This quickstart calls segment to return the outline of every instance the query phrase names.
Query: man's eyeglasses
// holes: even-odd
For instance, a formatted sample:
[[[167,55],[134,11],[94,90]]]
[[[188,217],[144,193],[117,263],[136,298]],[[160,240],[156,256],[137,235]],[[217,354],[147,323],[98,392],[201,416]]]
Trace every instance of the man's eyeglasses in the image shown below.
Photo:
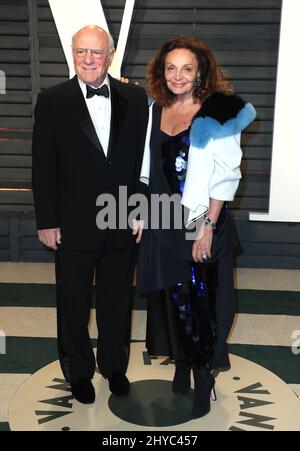
[[[99,59],[104,57],[106,54],[107,53],[103,50],[96,49],[78,48],[73,48],[73,51],[77,57],[82,58],[86,56],[88,52],[89,50],[95,59]]]

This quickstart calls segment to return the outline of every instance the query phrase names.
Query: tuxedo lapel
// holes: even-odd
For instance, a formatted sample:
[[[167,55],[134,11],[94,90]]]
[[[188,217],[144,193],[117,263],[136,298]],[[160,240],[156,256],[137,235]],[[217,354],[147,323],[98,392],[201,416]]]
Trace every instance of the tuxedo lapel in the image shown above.
[[[110,81],[111,101],[111,120],[110,135],[108,149],[107,158],[110,158],[112,153],[116,147],[119,139],[126,112],[127,108],[127,100],[119,93],[113,78],[109,77]]]
[[[78,121],[80,126],[86,135],[94,145],[101,153],[105,157],[103,149],[99,140],[91,118],[82,93],[76,75],[71,81],[68,102],[75,116]]]

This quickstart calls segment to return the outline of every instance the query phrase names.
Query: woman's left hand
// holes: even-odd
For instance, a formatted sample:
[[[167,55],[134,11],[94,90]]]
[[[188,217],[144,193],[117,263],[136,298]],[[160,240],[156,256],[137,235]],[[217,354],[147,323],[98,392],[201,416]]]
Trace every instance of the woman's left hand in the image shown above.
[[[211,258],[211,248],[213,236],[213,229],[210,227],[204,227],[204,229],[202,233],[201,234],[201,238],[195,240],[193,245],[192,252],[192,256],[194,261],[203,263],[203,261],[208,260],[206,259]]]

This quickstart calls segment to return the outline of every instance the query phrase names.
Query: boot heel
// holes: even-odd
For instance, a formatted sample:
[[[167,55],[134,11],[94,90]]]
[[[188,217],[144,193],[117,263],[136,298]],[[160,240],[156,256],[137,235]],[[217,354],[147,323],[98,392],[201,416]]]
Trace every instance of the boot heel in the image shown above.
[[[210,409],[210,398],[214,388],[215,380],[212,374],[208,370],[207,368],[196,365],[193,365],[194,385],[194,399],[192,411],[192,418],[198,418],[203,416],[209,413]],[[216,397],[214,391],[214,397]]]
[[[217,398],[215,388],[213,387],[211,391],[211,395],[210,396],[212,401],[217,401]]]

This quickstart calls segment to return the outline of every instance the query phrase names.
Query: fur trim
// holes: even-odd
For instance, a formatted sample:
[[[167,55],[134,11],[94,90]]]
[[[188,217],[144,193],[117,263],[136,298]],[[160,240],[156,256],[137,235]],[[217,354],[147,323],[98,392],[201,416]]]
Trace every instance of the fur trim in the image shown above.
[[[255,119],[256,113],[254,107],[249,103],[245,103],[239,96],[228,96],[221,93],[214,94],[204,102],[199,115],[193,122],[190,135],[191,145],[198,148],[202,148],[206,146],[210,139],[218,139],[227,137],[238,134],[244,129]]]

